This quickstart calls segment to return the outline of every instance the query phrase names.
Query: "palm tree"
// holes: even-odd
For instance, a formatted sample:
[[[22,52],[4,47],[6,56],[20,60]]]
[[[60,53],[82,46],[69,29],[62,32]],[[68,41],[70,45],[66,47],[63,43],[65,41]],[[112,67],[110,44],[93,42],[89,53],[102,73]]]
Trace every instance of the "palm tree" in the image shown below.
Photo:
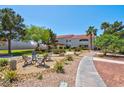
[[[111,24],[107,22],[103,22],[101,25],[101,29],[104,30],[104,34],[107,33],[113,32],[112,31]]]
[[[101,25],[101,29],[106,31],[108,27],[109,28],[110,27],[110,23],[106,22],[103,22]]]
[[[101,24],[101,28],[104,32],[104,34],[111,34],[118,35],[122,33],[123,33],[124,24],[123,26],[122,22],[116,21],[112,24],[108,23],[109,22],[104,22]]]
[[[88,30],[86,32],[88,36],[89,34],[90,38],[90,48],[92,51],[92,40],[93,36],[96,36],[97,34],[97,29],[93,26],[89,26]]]

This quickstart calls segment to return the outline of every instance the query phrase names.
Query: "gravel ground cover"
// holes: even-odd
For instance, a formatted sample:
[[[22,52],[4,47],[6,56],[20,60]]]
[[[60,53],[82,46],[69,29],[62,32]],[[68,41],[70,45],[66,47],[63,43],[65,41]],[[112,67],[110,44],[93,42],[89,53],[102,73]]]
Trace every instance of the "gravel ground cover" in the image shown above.
[[[124,87],[124,65],[120,64],[108,63],[104,62],[94,61],[95,66],[98,72],[108,87]]]
[[[20,80],[16,81],[10,85],[9,86],[27,87],[58,87],[61,81],[63,81],[67,82],[69,87],[74,87],[75,85],[75,81],[78,65],[81,59],[84,55],[88,55],[87,51],[82,52],[79,56],[74,56],[74,61],[72,61],[67,65],[65,64],[64,68],[65,72],[64,74],[60,73],[57,73],[52,70],[50,69],[52,68],[37,68],[34,66],[30,66],[24,69],[21,69],[22,63],[20,58],[20,62],[19,60],[17,67],[19,69],[18,72],[19,76],[18,74],[19,79]],[[42,73],[43,78],[44,79],[40,80],[37,78],[39,74],[40,74]],[[46,64],[50,66],[52,65],[56,62],[54,61],[53,62],[49,62]],[[63,57],[54,57],[55,60],[57,58],[59,60],[63,59]],[[4,86],[3,85],[0,81],[0,86]]]
[[[65,73],[64,74],[60,73],[52,72],[53,71],[48,71],[48,72],[43,74],[43,79],[41,80],[39,80],[35,77],[29,78],[22,81],[17,84],[17,86],[24,87],[33,87],[31,86],[38,87],[58,87],[61,81],[63,81],[67,82],[69,87],[71,87],[75,86],[75,81],[77,69],[78,65],[80,61],[80,58],[78,57],[74,59],[76,60],[74,61],[69,64],[64,66]]]

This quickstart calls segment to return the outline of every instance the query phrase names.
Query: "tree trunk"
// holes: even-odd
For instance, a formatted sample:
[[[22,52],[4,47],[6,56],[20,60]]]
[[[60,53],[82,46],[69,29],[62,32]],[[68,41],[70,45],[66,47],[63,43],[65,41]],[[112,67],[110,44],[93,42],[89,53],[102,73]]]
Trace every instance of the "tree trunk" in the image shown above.
[[[51,48],[49,44],[48,46],[48,52],[52,51],[51,50]]]
[[[11,33],[12,35],[11,31],[10,31],[8,39],[8,54],[12,55],[11,54]]]
[[[8,54],[11,54],[11,39],[8,39]]]
[[[90,34],[90,48],[92,51],[92,34]]]
[[[39,51],[40,44],[38,42],[37,44],[36,51]]]

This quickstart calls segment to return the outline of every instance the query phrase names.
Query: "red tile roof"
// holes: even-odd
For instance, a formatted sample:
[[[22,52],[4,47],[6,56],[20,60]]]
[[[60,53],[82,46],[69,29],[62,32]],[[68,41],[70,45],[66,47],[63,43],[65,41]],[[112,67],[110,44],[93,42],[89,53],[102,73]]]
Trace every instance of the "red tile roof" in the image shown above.
[[[71,38],[75,35],[60,35],[55,38]]]
[[[61,35],[57,36],[57,39],[60,38],[65,38],[68,39],[66,38],[71,39],[89,39],[90,37],[91,36],[83,35]]]

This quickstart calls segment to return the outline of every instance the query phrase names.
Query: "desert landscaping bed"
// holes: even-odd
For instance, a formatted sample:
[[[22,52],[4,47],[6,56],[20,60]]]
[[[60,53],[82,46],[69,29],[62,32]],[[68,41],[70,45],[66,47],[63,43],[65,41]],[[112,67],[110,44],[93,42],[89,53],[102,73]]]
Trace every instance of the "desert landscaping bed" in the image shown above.
[[[63,81],[67,82],[68,86],[70,87],[74,87],[75,85],[76,72],[77,72],[78,65],[80,61],[83,56],[88,54],[87,51],[85,51],[81,53],[80,56],[78,56],[72,55],[74,60],[73,61],[69,61],[69,63],[64,65],[64,73],[58,73],[56,72],[52,69],[54,65],[57,62],[54,60],[60,60],[64,58],[66,58],[66,56],[54,57],[52,57],[53,61],[47,62],[46,63],[47,66],[49,66],[49,68],[42,67],[38,68],[34,66],[36,65],[31,65],[30,67],[30,65],[24,68],[22,68],[23,63],[21,59],[20,58],[16,59],[18,60],[17,68],[18,80],[14,82],[9,85],[7,83],[7,85],[0,82],[0,86],[10,86],[27,87],[57,87],[59,86],[61,81]],[[41,75],[42,73],[42,79],[38,79],[38,76]]]
[[[16,85],[15,83],[15,86],[26,87],[33,87],[31,86],[37,87],[41,87],[39,86],[44,87],[58,87],[61,81],[63,81],[67,82],[69,87],[75,86],[75,81],[77,69],[78,65],[80,61],[80,58],[76,58],[75,61],[74,61],[69,64],[64,66],[65,73],[64,74],[62,73],[58,73],[50,71],[47,71],[46,73],[46,70],[44,74],[43,72],[43,78],[42,80],[38,80],[37,78],[32,76],[32,77],[29,76],[20,82],[19,81]]]
[[[60,73],[52,72],[45,73],[43,76],[43,79],[41,80],[36,79],[38,78],[33,78],[25,80],[26,81],[20,82],[16,85],[18,86],[25,87],[32,87],[30,86],[41,87],[39,86],[44,87],[58,87],[61,81],[64,81],[68,83],[69,87],[75,86],[75,81],[77,68],[80,60],[78,60],[70,64],[65,66],[64,69],[65,69],[65,73],[64,74]]]
[[[121,64],[109,63],[97,61],[94,61],[95,66],[98,72],[108,87],[124,87],[124,65]]]

